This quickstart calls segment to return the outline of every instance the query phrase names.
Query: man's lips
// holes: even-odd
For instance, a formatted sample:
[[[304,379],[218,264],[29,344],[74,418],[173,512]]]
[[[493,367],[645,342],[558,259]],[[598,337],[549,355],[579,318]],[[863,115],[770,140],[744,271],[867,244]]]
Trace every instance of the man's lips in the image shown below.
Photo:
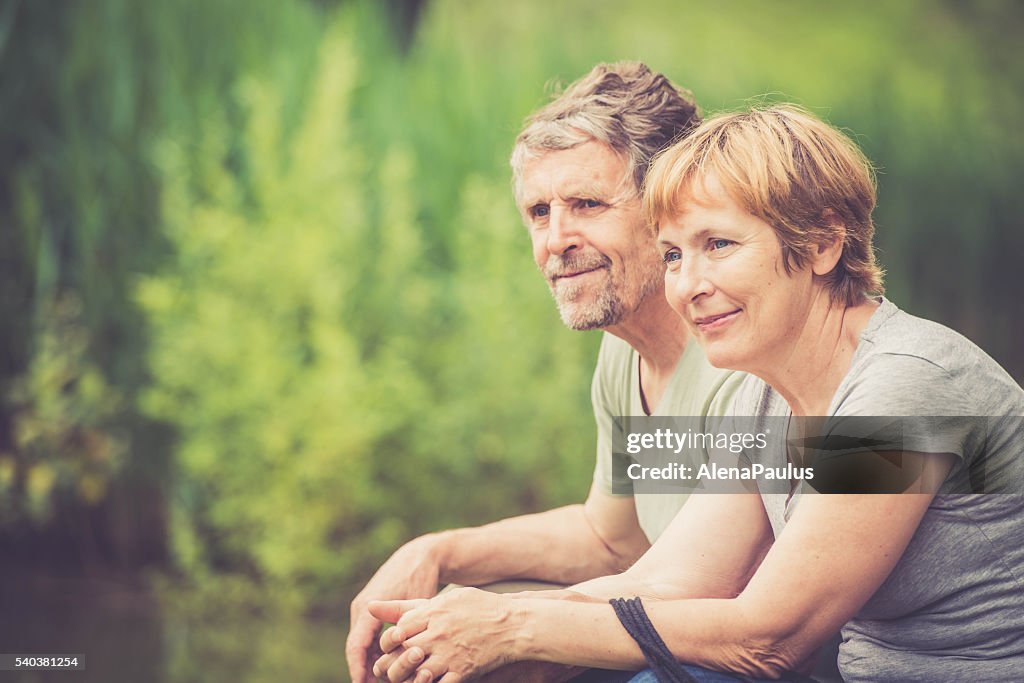
[[[603,269],[605,266],[596,266],[596,267],[569,273],[555,275],[551,278],[552,282],[564,279],[570,279]]]
[[[735,310],[723,313],[698,317],[693,319],[695,325],[702,331],[712,331],[725,326],[741,312],[741,309],[735,309]]]

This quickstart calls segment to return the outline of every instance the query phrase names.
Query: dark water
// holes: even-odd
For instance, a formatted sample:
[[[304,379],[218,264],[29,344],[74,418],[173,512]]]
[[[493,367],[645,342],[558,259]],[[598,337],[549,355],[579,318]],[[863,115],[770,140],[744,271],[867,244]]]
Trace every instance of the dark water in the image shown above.
[[[88,581],[79,579],[5,580],[0,588],[0,654],[84,655],[86,671],[30,672],[0,671],[0,683],[178,683],[234,681],[261,683],[288,681],[318,683],[347,681],[343,656],[345,623],[307,620],[299,617],[245,615],[231,609],[214,612],[180,606],[190,604],[184,598],[179,603],[165,594],[162,603],[142,588],[112,581]]]

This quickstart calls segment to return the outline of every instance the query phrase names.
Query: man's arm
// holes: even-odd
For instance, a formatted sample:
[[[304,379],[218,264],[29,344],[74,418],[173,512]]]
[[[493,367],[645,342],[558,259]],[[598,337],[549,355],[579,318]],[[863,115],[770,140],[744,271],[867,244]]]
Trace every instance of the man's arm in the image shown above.
[[[639,525],[632,497],[614,497],[601,491],[595,484],[584,504],[569,506],[545,512],[511,518],[476,528],[455,530],[439,534],[438,548],[442,582],[476,585],[512,578],[531,579],[570,584],[625,570],[650,547]]]
[[[440,582],[476,585],[512,578],[531,579],[571,584],[608,574],[621,572],[647,550],[649,544],[638,523],[633,498],[608,495],[595,485],[584,504],[568,506],[545,512],[515,517],[479,527],[446,531],[417,538],[396,551],[352,602],[350,630],[346,645],[346,656],[352,681],[359,683],[372,680],[367,657],[375,657],[374,647],[381,622],[368,613],[366,606],[371,600],[390,600],[432,597]]]

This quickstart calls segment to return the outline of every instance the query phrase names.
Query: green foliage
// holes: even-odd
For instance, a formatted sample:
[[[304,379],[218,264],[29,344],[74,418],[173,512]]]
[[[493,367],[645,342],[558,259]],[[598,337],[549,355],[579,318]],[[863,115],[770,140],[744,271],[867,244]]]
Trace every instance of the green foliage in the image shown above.
[[[418,217],[415,160],[400,143],[383,152],[373,171],[348,119],[357,64],[349,28],[343,20],[322,44],[304,115],[290,131],[283,122],[283,84],[269,76],[243,80],[230,96],[245,126],[236,131],[219,119],[206,120],[190,161],[183,142],[170,137],[156,148],[157,165],[164,179],[162,216],[175,257],[161,273],[141,278],[137,300],[150,319],[153,386],[143,397],[148,414],[179,426],[178,470],[181,483],[173,532],[176,555],[187,570],[201,574],[211,568],[263,579],[284,594],[322,600],[353,584],[384,551],[424,529],[505,514],[511,501],[532,506],[585,491],[590,420],[586,406],[588,339],[562,331],[530,261],[526,233],[518,226],[505,179],[468,178],[451,220],[453,266],[447,271],[431,263],[429,251],[437,246]],[[569,457],[581,463],[571,483],[551,477]]]
[[[344,116],[355,65],[342,36],[325,42],[312,100],[285,153],[281,94],[272,84],[249,78],[233,93],[247,127],[237,135],[221,120],[208,120],[200,132],[196,192],[179,146],[169,140],[157,149],[157,162],[165,177],[163,217],[177,256],[168,274],[143,279],[138,298],[152,320],[152,366],[157,382],[145,398],[148,411],[183,428],[178,461],[191,520],[175,531],[209,530],[196,561],[208,561],[222,569],[252,568],[258,575],[289,584],[314,579],[333,583],[346,573],[346,558],[337,555],[328,541],[360,512],[350,482],[364,480],[369,445],[389,421],[383,416],[360,414],[372,386],[353,337],[341,317],[343,300],[353,294],[358,238],[366,226],[358,190],[361,181],[358,157],[351,151]],[[227,166],[231,145],[244,149],[244,172],[234,173]]]
[[[308,10],[265,0],[246,3],[252,14],[238,12],[237,7],[186,0],[152,5],[113,0],[75,3],[5,2],[0,9],[0,249],[0,501],[4,531],[39,542],[61,522],[54,513],[61,502],[65,520],[81,520],[99,509],[106,518],[100,541],[108,541],[106,563],[142,564],[132,549],[164,533],[152,527],[123,532],[148,493],[165,486],[173,471],[167,429],[146,419],[137,406],[138,389],[149,381],[144,323],[131,295],[137,273],[152,270],[166,250],[158,220],[159,176],[148,155],[155,136],[169,130],[192,130],[212,109],[221,112],[220,89],[243,71],[267,63],[266,50],[289,40],[296,62],[305,55],[295,30],[315,50],[316,18]],[[125,498],[109,507],[112,477],[124,483]],[[32,556],[32,543],[15,543],[21,555]],[[275,22],[263,22],[259,11],[274,8]],[[189,50],[185,35],[202,49]]]
[[[81,321],[81,307],[72,296],[55,303],[42,318],[43,326],[34,342],[36,350],[27,372],[18,379],[7,398],[14,409],[12,416],[14,442],[12,452],[0,453],[0,523],[10,524],[25,515],[36,524],[46,521],[51,513],[50,499],[58,495],[76,499],[87,505],[97,504],[105,495],[112,476],[124,454],[125,439],[111,423],[123,408],[123,398],[107,382],[100,371],[86,358],[87,330]]]

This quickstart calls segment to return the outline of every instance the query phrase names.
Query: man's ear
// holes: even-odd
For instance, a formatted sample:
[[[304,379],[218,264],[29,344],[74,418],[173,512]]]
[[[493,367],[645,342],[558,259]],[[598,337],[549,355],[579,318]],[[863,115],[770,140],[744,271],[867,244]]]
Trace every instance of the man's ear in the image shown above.
[[[845,242],[846,228],[839,216],[831,209],[826,209],[822,214],[821,221],[829,226],[829,237],[814,247],[811,256],[811,264],[813,273],[818,276],[825,276],[835,268],[842,255]]]

